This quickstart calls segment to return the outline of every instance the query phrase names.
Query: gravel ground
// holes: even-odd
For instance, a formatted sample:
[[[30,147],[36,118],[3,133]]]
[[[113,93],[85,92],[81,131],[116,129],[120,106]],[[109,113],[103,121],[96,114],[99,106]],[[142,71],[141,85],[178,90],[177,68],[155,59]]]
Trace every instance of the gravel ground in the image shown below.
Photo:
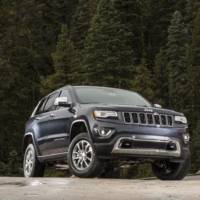
[[[0,200],[70,200],[148,200],[200,200],[200,176],[190,176],[181,181],[162,181],[155,179],[130,180],[122,179],[91,179],[69,178],[36,178],[30,179],[10,177],[0,177]]]

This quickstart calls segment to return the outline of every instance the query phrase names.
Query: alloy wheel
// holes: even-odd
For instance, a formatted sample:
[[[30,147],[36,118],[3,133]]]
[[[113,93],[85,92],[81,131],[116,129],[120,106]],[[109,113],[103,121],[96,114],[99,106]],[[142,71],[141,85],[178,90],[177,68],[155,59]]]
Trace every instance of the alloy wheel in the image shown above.
[[[25,177],[30,177],[33,170],[35,159],[34,153],[33,149],[29,148],[27,152],[26,152],[24,164],[24,171]]]
[[[72,161],[74,166],[77,170],[82,171],[88,169],[91,165],[93,161],[94,157],[94,154],[93,149],[90,143],[86,140],[79,140],[75,145],[72,152]]]

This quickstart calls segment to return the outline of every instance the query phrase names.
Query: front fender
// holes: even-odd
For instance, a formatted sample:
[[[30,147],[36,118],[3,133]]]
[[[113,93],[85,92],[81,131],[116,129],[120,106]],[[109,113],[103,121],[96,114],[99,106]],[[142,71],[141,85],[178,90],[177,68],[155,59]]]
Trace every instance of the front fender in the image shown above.
[[[36,153],[37,156],[41,155],[40,154],[38,147],[36,143],[36,141],[33,133],[32,132],[29,132],[25,133],[23,140],[23,145],[22,146],[23,154],[25,150],[27,145],[27,142],[31,142],[29,141],[25,141],[28,139],[26,138],[31,138],[31,141],[33,143]]]

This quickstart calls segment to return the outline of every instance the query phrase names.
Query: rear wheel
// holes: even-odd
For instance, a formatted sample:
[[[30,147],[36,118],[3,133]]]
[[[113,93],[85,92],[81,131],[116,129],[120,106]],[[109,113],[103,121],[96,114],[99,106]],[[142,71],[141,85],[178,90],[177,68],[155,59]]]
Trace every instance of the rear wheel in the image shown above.
[[[90,177],[94,177],[98,176],[101,172],[102,170],[102,165],[101,163],[96,156],[92,143],[89,138],[87,133],[82,133],[78,135],[72,140],[72,141],[69,147],[68,160],[69,167],[71,172],[75,175],[79,177],[87,178]]]
[[[184,178],[187,174],[188,171],[190,167],[190,159],[188,158],[182,162],[171,162],[167,160],[163,160],[154,162],[152,165],[152,170],[155,176],[160,179],[163,180],[180,180]]]
[[[24,176],[27,177],[43,177],[44,173],[45,166],[43,165],[45,164],[40,163],[37,158],[36,156],[35,149],[33,144],[29,144],[26,149],[24,155],[24,160],[23,164]]]

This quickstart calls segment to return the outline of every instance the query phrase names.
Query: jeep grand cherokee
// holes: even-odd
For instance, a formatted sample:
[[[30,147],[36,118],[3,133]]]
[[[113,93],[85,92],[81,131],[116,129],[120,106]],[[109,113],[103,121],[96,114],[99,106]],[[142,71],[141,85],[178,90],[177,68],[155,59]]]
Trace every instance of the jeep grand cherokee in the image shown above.
[[[190,164],[189,137],[186,117],[181,113],[172,110],[164,109],[157,105],[153,105],[141,96],[135,92],[119,89],[105,87],[83,86],[66,86],[53,92],[41,99],[30,117],[26,125],[23,145],[24,157],[24,173],[25,177],[30,177],[43,176],[46,163],[66,160],[72,173],[77,176],[82,177],[94,177],[100,175],[109,165],[130,164],[145,162],[150,162],[152,166],[152,170],[159,179],[166,180],[178,180],[184,178],[189,168]]]

